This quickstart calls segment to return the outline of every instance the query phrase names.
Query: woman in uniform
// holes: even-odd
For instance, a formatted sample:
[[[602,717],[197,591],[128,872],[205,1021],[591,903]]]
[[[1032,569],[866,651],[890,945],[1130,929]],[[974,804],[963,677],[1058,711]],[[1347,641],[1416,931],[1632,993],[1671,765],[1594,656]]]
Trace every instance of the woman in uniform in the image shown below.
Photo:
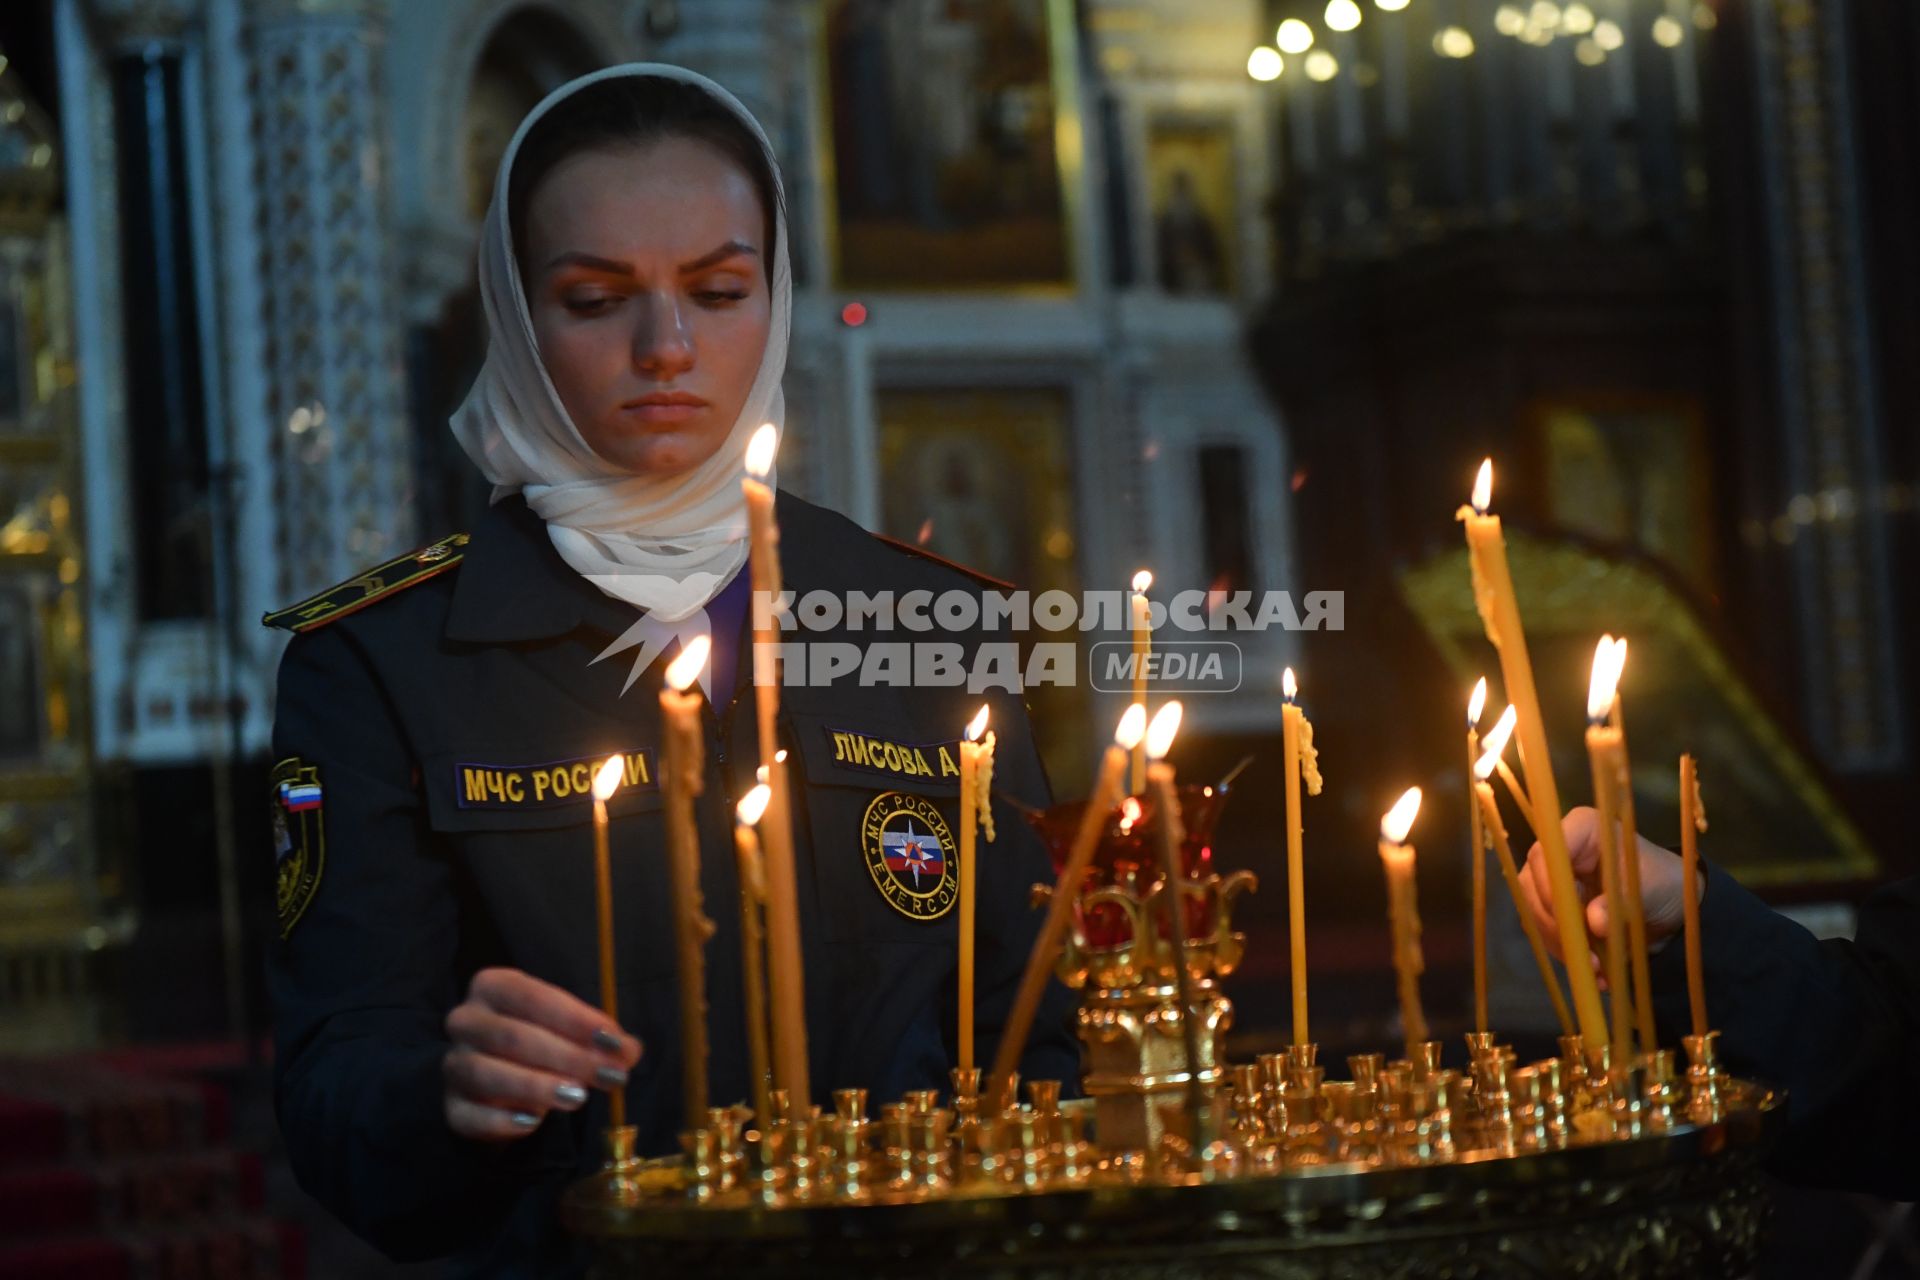
[[[452,429],[495,490],[480,523],[266,619],[296,633],[280,667],[273,787],[280,925],[270,960],[278,1115],[299,1182],[355,1230],[397,1259],[458,1254],[473,1275],[568,1275],[579,1263],[554,1219],[558,1192],[601,1161],[609,1091],[622,1090],[644,1154],[671,1151],[682,1126],[676,984],[658,773],[658,689],[671,635],[711,628],[705,791],[698,804],[703,901],[720,930],[706,949],[711,1098],[750,1099],[731,814],[758,764],[747,638],[747,525],[740,485],[748,436],[765,421],[780,424],[791,293],[787,231],[775,158],[760,126],[723,88],[678,67],[616,66],[561,87],[528,116],[503,156],[478,253],[490,351]],[[955,778],[943,764],[981,697],[961,689],[861,685],[783,688],[778,731],[790,755],[813,1100],[841,1087],[868,1087],[877,1102],[946,1083],[956,1055]],[[869,534],[842,517],[780,492],[777,503],[786,586],[797,592],[982,591],[980,577]],[[1015,810],[1003,811],[979,860],[977,1026],[987,1062],[1039,922],[1025,895],[1051,868]],[[619,1026],[599,1011],[588,768],[618,752],[628,781],[610,803]],[[995,794],[1042,806],[1048,790],[1020,697],[988,695],[998,742]],[[1068,993],[1053,984],[1021,1064],[1027,1078],[1078,1079]],[[908,868],[883,847],[896,827],[941,846]],[[666,651],[630,681],[636,636]],[[804,637],[872,643],[873,632]]]

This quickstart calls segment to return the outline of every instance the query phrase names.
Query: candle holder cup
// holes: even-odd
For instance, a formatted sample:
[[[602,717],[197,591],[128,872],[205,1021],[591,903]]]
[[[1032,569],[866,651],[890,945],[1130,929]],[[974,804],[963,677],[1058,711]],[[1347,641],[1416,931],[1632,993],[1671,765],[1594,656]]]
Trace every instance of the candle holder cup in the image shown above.
[[[1055,972],[1066,985],[1083,993],[1078,1026],[1089,1059],[1085,1090],[1095,1100],[1097,1128],[1104,1146],[1160,1153],[1171,1136],[1195,1158],[1192,1108],[1158,1105],[1187,1097],[1192,1073],[1203,1091],[1216,1092],[1225,1081],[1222,1039],[1232,1020],[1232,1004],[1218,991],[1218,981],[1235,971],[1246,940],[1230,926],[1236,897],[1257,887],[1256,876],[1242,869],[1221,877],[1213,868],[1210,841],[1229,793],[1226,785],[1183,785],[1176,790],[1184,839],[1180,851],[1182,884],[1169,886],[1154,851],[1154,797],[1139,797],[1140,814],[1128,823],[1117,807],[1096,848],[1070,920]],[[1061,868],[1085,804],[1075,801],[1029,816]],[[1167,893],[1178,893],[1186,937],[1178,957],[1166,929]],[[1183,1010],[1179,996],[1178,964],[1186,967],[1194,1004]],[[1184,1020],[1194,1019],[1198,1062],[1187,1063]],[[1035,886],[1037,901],[1051,896],[1050,886]]]

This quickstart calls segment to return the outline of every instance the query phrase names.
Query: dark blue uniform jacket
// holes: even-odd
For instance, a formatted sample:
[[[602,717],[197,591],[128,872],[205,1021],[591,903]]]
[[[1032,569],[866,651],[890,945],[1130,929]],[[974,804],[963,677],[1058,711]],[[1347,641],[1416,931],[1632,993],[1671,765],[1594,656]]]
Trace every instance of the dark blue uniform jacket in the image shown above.
[[[657,758],[659,661],[624,694],[632,652],[594,660],[640,613],[600,592],[559,559],[539,518],[516,496],[489,509],[457,565],[294,637],[282,662],[274,737],[284,933],[270,953],[278,1116],[299,1182],[357,1232],[397,1259],[459,1253],[475,1275],[571,1275],[579,1262],[553,1220],[559,1190],[602,1160],[606,1095],[511,1144],[472,1143],[451,1133],[443,1114],[444,1018],[480,967],[512,966],[598,1003],[588,765],[627,752],[631,780],[610,803],[620,1020],[645,1046],[626,1096],[644,1153],[673,1151],[681,1127],[676,983]],[[863,819],[929,800],[957,833],[957,780],[938,764],[983,699],[998,737],[995,793],[1032,807],[1047,803],[1047,785],[1020,697],[950,688],[860,687],[846,679],[830,688],[783,688],[779,728],[790,755],[812,1083],[819,1103],[836,1087],[867,1086],[876,1106],[910,1088],[945,1087],[955,1058],[957,910],[918,920],[884,899],[864,848]],[[752,785],[757,756],[750,662],[730,661],[738,681],[708,704],[706,793],[699,802],[704,908],[719,930],[706,947],[712,1100],[749,1099],[731,804]],[[1039,922],[1028,888],[1052,877],[1045,853],[1014,807],[996,799],[997,842],[980,845],[977,1004],[980,1061],[988,1062]],[[777,500],[786,585],[796,591],[983,590],[973,576],[878,540],[841,516],[782,493]],[[1026,1077],[1065,1079],[1071,1097],[1080,1071],[1070,993],[1054,981],[1021,1065]],[[849,640],[962,639],[868,631]],[[715,644],[744,644],[731,625]]]
[[[1734,1073],[1783,1085],[1788,1093],[1788,1131],[1771,1162],[1772,1171],[1798,1184],[1859,1191],[1905,1201],[1920,1199],[1920,1113],[1911,1103],[1920,1078],[1920,878],[1884,887],[1862,906],[1853,940],[1822,940],[1767,906],[1722,870],[1710,867],[1700,921],[1709,1024],[1722,1031],[1721,1058]],[[1674,1044],[1689,1024],[1683,949],[1677,940],[1655,957],[1651,981],[1664,1040]]]

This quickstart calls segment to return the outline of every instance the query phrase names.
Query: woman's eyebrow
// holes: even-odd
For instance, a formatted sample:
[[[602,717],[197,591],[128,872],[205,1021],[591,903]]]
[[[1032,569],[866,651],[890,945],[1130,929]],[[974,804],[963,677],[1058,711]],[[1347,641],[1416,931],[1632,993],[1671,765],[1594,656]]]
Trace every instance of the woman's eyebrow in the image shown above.
[[[737,254],[743,254],[757,256],[757,251],[753,246],[738,240],[731,240],[712,251],[690,262],[679,265],[679,270],[683,273],[690,273],[715,264]]]
[[[604,273],[631,277],[636,274],[634,267],[630,264],[575,250],[560,253],[549,261],[548,270],[564,265],[575,265]],[[757,255],[757,251],[752,245],[736,240],[730,241],[688,263],[681,264],[678,270],[682,273],[691,273],[715,264],[737,254]]]

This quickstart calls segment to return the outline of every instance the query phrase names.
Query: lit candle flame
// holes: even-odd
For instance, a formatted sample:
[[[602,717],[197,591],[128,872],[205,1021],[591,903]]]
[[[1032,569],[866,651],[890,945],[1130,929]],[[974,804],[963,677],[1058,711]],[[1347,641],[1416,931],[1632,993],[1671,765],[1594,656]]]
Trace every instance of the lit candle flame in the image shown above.
[[[761,784],[769,784],[769,768],[764,764],[756,767],[756,783]],[[787,749],[781,748],[776,751],[774,759],[776,763],[783,762],[787,757]]]
[[[1132,590],[1136,593],[1144,593],[1151,587],[1153,580],[1153,575],[1150,570],[1142,568],[1132,577]]]
[[[1122,834],[1128,834],[1141,816],[1142,806],[1135,796],[1126,796],[1121,805],[1121,816],[1119,827]]]
[[[1403,845],[1419,809],[1422,796],[1421,789],[1416,786],[1408,789],[1381,820],[1381,831],[1383,840],[1394,845]]]
[[[986,728],[988,722],[989,712],[988,704],[983,703],[980,709],[967,726],[965,734],[966,740],[970,742],[977,742]]]
[[[608,758],[598,769],[592,778],[592,794],[597,801],[604,802],[611,798],[621,785],[624,768],[624,762],[622,756],[616,755]]]
[[[1615,641],[1611,635],[1603,635],[1596,648],[1592,669],[1587,707],[1589,721],[1596,724],[1602,722],[1608,714],[1622,670],[1624,659],[1624,644]]]
[[[1477,727],[1481,720],[1483,714],[1487,696],[1487,683],[1484,675],[1476,682],[1469,700],[1467,715],[1469,729]]]
[[[1493,475],[1492,461],[1490,457],[1485,459],[1479,468],[1470,498],[1470,503],[1476,512],[1483,515],[1488,511],[1491,498]]]
[[[1283,672],[1282,684],[1284,697],[1289,704],[1295,700],[1299,687],[1292,667],[1286,667]]]
[[[745,457],[745,468],[749,476],[757,480],[764,479],[772,468],[778,444],[778,429],[771,421],[758,428],[750,440]]]
[[[1170,700],[1152,718],[1147,729],[1145,753],[1150,760],[1158,761],[1166,755],[1180,726],[1183,713],[1182,704],[1177,700]]]
[[[1489,779],[1495,770],[1517,722],[1517,709],[1510,704],[1503,713],[1492,730],[1483,739],[1484,750],[1473,768],[1476,776],[1483,781]]]
[[[764,813],[770,801],[771,789],[766,783],[761,783],[750,790],[736,805],[736,819],[740,825],[750,826],[758,822]]]
[[[684,693],[694,682],[707,662],[711,647],[710,636],[700,634],[684,644],[681,652],[667,668],[665,674],[666,683],[675,691]]]
[[[1144,704],[1136,702],[1130,705],[1119,721],[1114,738],[1116,745],[1130,752],[1141,742],[1146,730],[1146,710]]]

